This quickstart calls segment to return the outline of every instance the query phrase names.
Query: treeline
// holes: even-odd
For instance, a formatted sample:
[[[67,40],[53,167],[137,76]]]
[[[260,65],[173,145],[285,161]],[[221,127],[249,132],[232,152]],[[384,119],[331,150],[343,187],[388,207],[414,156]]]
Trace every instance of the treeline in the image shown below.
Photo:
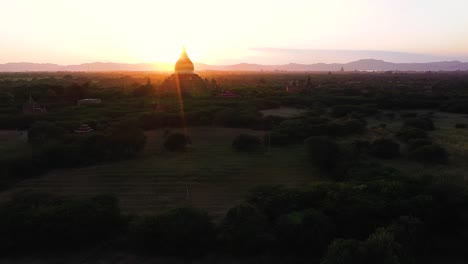
[[[110,124],[103,130],[82,135],[77,133],[71,133],[63,127],[53,122],[35,122],[28,131],[28,139],[29,147],[12,155],[5,155],[0,161],[0,171],[2,176],[0,179],[0,188],[6,188],[11,184],[25,178],[35,177],[51,169],[76,167],[97,164],[95,163],[114,161],[132,158],[140,154],[146,143],[146,137],[142,130],[134,122],[128,121]]]
[[[38,193],[20,193],[0,206],[0,246],[3,255],[25,255],[40,252],[44,253],[62,250],[74,250],[105,245],[106,250],[116,250],[156,256],[201,257],[211,254],[241,258],[256,256],[289,256],[290,261],[307,261],[311,263],[416,263],[432,257],[449,256],[446,260],[467,257],[464,246],[468,240],[468,190],[460,184],[427,175],[417,177],[404,175],[397,171],[381,167],[376,169],[382,173],[374,174],[376,164],[362,167],[346,181],[319,182],[302,189],[291,189],[278,186],[268,186],[258,187],[249,192],[244,202],[230,209],[221,221],[215,222],[204,211],[190,207],[182,207],[152,215],[136,216],[125,215],[120,211],[116,199],[110,196],[98,196],[88,199],[78,199],[54,196]]]

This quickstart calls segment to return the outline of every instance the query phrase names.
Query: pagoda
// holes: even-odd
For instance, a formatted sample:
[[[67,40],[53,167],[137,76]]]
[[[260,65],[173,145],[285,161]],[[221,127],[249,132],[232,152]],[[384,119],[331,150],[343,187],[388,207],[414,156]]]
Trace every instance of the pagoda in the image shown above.
[[[189,57],[186,51],[185,47],[183,47],[182,52],[178,60],[175,64],[174,69],[174,73],[167,78],[161,85],[162,92],[166,92],[170,93],[177,92],[184,95],[199,95],[207,92],[207,86],[205,82],[199,75],[195,73],[195,68],[193,63]]]

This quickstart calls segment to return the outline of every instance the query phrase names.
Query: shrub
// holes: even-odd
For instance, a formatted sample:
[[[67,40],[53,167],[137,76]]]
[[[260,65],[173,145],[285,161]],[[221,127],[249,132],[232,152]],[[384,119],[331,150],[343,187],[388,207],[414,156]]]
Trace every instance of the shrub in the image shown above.
[[[446,163],[448,160],[448,154],[446,150],[442,147],[437,145],[426,145],[418,148],[410,152],[409,157],[417,161],[428,163]]]
[[[467,128],[467,124],[463,123],[456,123],[455,126],[455,128],[459,129],[463,129]]]
[[[223,220],[220,226],[220,238],[230,251],[237,254],[247,255],[260,253],[270,248],[273,242],[273,236],[271,235],[270,228],[267,218],[251,205],[243,204],[244,205],[239,205],[230,209]]]
[[[287,189],[281,186],[270,186],[261,186],[257,187],[250,191],[247,197],[247,201],[258,209],[267,216],[269,220],[273,220],[277,218],[282,215],[287,214],[291,212],[299,210],[297,199],[300,194],[296,191]]]
[[[316,136],[318,137],[312,137],[308,138],[305,142],[306,148],[313,163],[319,168],[325,170],[330,170],[334,168],[338,164],[340,160],[340,150],[338,144],[326,137],[322,137]]]
[[[327,253],[323,260],[322,260],[321,264],[346,264],[361,263],[361,248],[362,246],[360,240],[350,239],[335,239],[328,247]]]
[[[286,249],[293,252],[312,253],[319,256],[323,254],[327,246],[333,238],[335,229],[332,220],[327,216],[321,212],[313,209],[309,209],[304,211],[294,212],[281,216],[276,222],[276,229],[279,241],[282,249]]]
[[[67,134],[67,131],[61,127],[58,126],[53,123],[49,122],[44,122],[40,121],[33,124],[28,132],[28,139],[30,143],[35,144],[42,144],[48,141],[53,140],[55,141],[60,140]]]
[[[186,135],[182,133],[171,133],[166,139],[164,143],[164,148],[169,151],[182,151],[186,148],[187,144],[191,144],[190,138]]]
[[[413,139],[408,142],[409,150],[411,151],[423,146],[431,145],[432,143],[433,142],[429,139]]]
[[[174,209],[160,215],[154,216],[147,216],[134,220],[130,225],[130,235],[133,243],[141,249],[147,250],[148,252],[171,255],[186,256],[200,256],[210,250],[213,245],[215,237],[215,232],[214,225],[206,212],[190,207],[183,207]]]
[[[133,157],[140,153],[140,151],[144,148],[146,141],[146,137],[142,130],[138,126],[136,122],[130,121],[125,121],[112,125],[110,128],[107,136],[109,152],[112,159],[119,159]]]
[[[371,143],[369,148],[369,152],[371,155],[379,158],[390,159],[397,157],[400,155],[400,147],[398,143],[391,139],[387,139],[383,138],[382,139],[378,139]]]
[[[404,121],[403,126],[406,127],[412,127],[424,130],[434,130],[434,125],[433,121],[429,118],[426,118],[420,117],[418,118],[409,118],[405,120]]]
[[[421,139],[425,139],[428,137],[427,132],[421,129],[410,127],[403,127],[396,135],[397,138],[405,142],[409,142],[410,140]]]
[[[286,145],[290,143],[291,139],[290,139],[288,134],[276,131],[272,131],[272,132],[266,135],[265,134],[264,141],[267,142],[270,140],[270,144],[273,145]],[[271,138],[268,138],[269,137]]]
[[[15,195],[13,199],[0,207],[0,230],[1,234],[0,243],[3,253],[24,252],[35,250],[48,250],[73,249],[95,243],[114,235],[125,229],[126,219],[121,215],[117,199],[111,196],[97,196],[93,198],[80,200],[63,198],[41,193],[24,192]]]
[[[257,136],[245,134],[240,134],[233,140],[232,145],[236,150],[241,151],[252,151],[259,150],[261,146],[261,140]]]
[[[399,246],[394,240],[393,234],[385,229],[378,229],[375,233],[371,234],[365,241],[361,241],[352,239],[337,239],[330,244],[327,254],[321,263],[324,264],[340,264],[353,263],[372,264],[376,263],[389,264],[395,264],[402,263],[399,254]]]

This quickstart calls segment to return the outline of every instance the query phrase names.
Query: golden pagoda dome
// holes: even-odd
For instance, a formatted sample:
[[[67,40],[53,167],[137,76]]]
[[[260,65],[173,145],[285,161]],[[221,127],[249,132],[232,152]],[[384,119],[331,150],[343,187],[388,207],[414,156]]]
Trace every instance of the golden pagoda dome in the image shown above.
[[[186,52],[185,47],[183,47],[182,53],[178,61],[176,62],[175,67],[175,73],[184,74],[194,74],[194,65],[188,56]]]

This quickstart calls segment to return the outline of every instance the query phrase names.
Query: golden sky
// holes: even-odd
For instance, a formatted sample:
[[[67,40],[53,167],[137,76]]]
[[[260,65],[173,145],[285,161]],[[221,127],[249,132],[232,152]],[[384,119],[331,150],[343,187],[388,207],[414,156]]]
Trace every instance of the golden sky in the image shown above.
[[[257,55],[251,48],[267,47],[295,49],[330,49],[399,51],[458,57],[468,57],[468,15],[468,1],[464,0],[326,0],[234,0],[230,1],[218,0],[165,0],[0,0],[0,36],[0,63],[25,61],[32,62],[48,62],[66,64],[100,61],[125,62],[174,62],[179,55],[182,45],[186,45],[189,54],[194,61],[216,64],[249,61]],[[284,58],[284,63],[295,62]]]

